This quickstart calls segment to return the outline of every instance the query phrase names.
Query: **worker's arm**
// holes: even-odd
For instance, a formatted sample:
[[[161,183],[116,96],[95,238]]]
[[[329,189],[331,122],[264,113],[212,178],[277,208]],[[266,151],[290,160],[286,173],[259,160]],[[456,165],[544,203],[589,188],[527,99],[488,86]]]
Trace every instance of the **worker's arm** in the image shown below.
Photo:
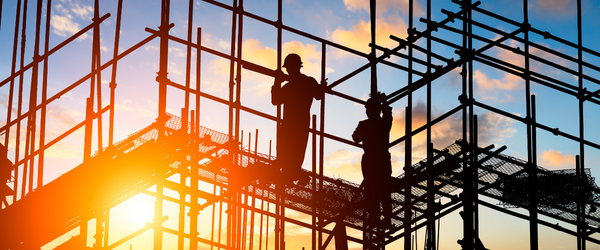
[[[271,89],[271,99],[272,105],[276,105],[283,104],[283,100],[285,99],[282,87],[281,86],[281,82],[282,82],[280,78],[275,78],[275,80],[274,84]]]
[[[314,97],[316,100],[320,100],[324,97],[324,93],[326,88],[326,84],[324,85],[320,85],[315,79],[311,77],[310,79],[313,81],[314,91]]]
[[[359,143],[363,141],[364,133],[361,125],[363,122],[362,120],[354,131],[352,135],[354,142]]]

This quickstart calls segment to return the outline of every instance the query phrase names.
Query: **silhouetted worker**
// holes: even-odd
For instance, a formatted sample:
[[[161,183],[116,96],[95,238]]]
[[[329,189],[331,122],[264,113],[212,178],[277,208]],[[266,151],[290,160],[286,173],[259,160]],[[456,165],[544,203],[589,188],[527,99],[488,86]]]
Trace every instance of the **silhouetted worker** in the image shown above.
[[[0,144],[0,180],[3,184],[4,183],[8,182],[11,176],[12,166],[12,162],[8,159],[7,155],[8,151],[6,147],[1,143]]]
[[[310,177],[300,174],[308,140],[310,120],[310,110],[313,99],[321,100],[324,93],[317,81],[312,77],[307,76],[301,73],[302,62],[300,56],[296,54],[290,54],[285,58],[283,67],[285,68],[289,76],[288,81],[283,87],[281,86],[282,78],[276,77],[271,91],[272,97],[271,101],[273,105],[283,104],[283,121],[277,133],[277,158],[275,166],[282,171],[289,181],[294,181],[298,180],[298,185],[305,185],[310,179]]]
[[[10,182],[13,166],[12,162],[8,159],[7,155],[8,151],[6,147],[0,142],[0,186],[2,194],[1,195],[2,202],[8,207],[8,204],[5,197],[11,194],[12,190],[6,183]]]
[[[378,92],[375,96],[371,96],[365,106],[368,119],[360,121],[352,136],[354,141],[358,143],[362,142],[364,153],[361,160],[361,168],[364,180],[363,183],[365,193],[367,217],[367,223],[371,228],[378,225],[381,230],[390,227],[391,211],[391,195],[389,187],[391,172],[391,157],[388,150],[389,146],[389,135],[393,120],[391,112],[392,108],[386,104],[386,95]],[[379,224],[380,214],[381,216],[380,204],[385,219],[383,225]]]

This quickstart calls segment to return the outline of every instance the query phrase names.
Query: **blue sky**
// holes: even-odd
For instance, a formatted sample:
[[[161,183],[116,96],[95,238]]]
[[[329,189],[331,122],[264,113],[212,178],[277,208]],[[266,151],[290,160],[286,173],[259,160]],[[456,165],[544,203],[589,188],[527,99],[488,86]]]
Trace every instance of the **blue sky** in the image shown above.
[[[369,53],[370,32],[368,0],[309,1],[283,0],[283,24],[293,28],[365,53]],[[158,69],[158,38],[145,45],[119,62],[117,80],[115,142],[153,122],[157,113],[158,85],[155,80]],[[322,73],[330,84],[367,63],[367,59],[327,46],[325,72],[321,72],[322,43],[283,30],[283,54],[299,53],[304,61],[303,73],[320,80]],[[474,63],[474,97],[478,101],[522,117],[526,114],[524,80],[480,63]],[[88,32],[50,57],[48,95],[52,96],[88,73],[91,67],[92,32]],[[529,0],[529,21],[533,27],[577,44],[576,0]],[[578,99],[533,82],[530,91],[536,95],[538,122],[578,136]],[[475,113],[479,116],[480,144],[508,145],[505,153],[526,160],[526,126],[499,114],[476,108]],[[230,54],[232,17],[228,10],[202,1],[193,1],[193,39],[196,43],[196,27],[202,27],[202,45],[224,53]],[[124,51],[150,35],[144,28],[156,29],[160,24],[160,1],[144,1],[124,0],[119,52]],[[277,29],[273,26],[245,16],[242,40],[243,59],[275,70],[277,61]],[[482,208],[482,240],[489,249],[513,249],[526,246],[528,223]],[[91,23],[93,15],[93,1],[79,0],[53,0],[50,34],[50,49]],[[84,120],[85,116],[85,100],[90,92],[88,80],[48,106],[47,142]],[[326,95],[325,118],[325,132],[351,141],[352,132],[360,120],[367,119],[362,106],[332,95]],[[393,49],[397,43],[389,39],[389,35],[405,38],[408,25],[408,0],[395,1],[387,0],[377,2],[377,45]],[[360,168],[361,149],[326,139],[324,148],[325,174],[359,183],[362,179]],[[579,144],[546,131],[538,130],[538,164],[549,169],[574,168],[575,156],[579,154]],[[74,133],[48,150],[44,159],[47,166],[44,182],[49,182],[82,162],[83,129]],[[271,115],[276,115],[276,108],[269,103],[272,78],[244,70],[242,74],[241,104]],[[202,91],[224,99],[228,99],[229,61],[202,51],[201,74]],[[434,118],[458,106],[461,80],[456,70],[432,82],[432,114]],[[4,1],[0,38],[0,78],[4,79],[10,75],[16,1]],[[245,136],[259,130],[258,151],[268,153],[270,139],[275,144],[275,123],[247,113],[242,113],[240,124]],[[112,60],[116,19],[116,0],[100,2],[100,16],[110,12],[112,16],[100,25],[102,63]],[[583,46],[599,52],[597,15],[600,11],[598,2],[582,0]],[[227,133],[227,106],[202,98],[201,105],[201,125]],[[440,150],[461,137],[461,119],[458,113],[432,128],[433,145]],[[169,80],[185,84],[186,47],[171,41],[169,45]],[[378,89],[388,93],[407,85],[407,73],[379,63],[378,68]],[[369,97],[370,71],[366,70],[333,89],[364,101]],[[523,23],[523,1],[509,0],[505,1],[482,1],[481,8]],[[187,40],[188,16],[187,11],[188,1],[172,0],[171,21],[175,25],[170,34]],[[457,214],[442,220],[441,247],[452,249],[460,248],[455,242],[461,236],[461,225]],[[559,249],[574,246],[576,239],[547,229],[541,229],[540,240],[542,249]],[[256,0],[244,2],[244,10],[272,21],[277,20],[277,1]],[[584,105],[586,140],[600,143],[600,135],[596,130],[598,106],[587,101]],[[425,125],[426,93],[424,87],[413,94],[413,129]],[[536,72],[577,86],[577,78],[571,74],[533,61],[529,67]],[[394,123],[391,134],[393,140],[404,135],[404,118],[407,101],[405,97],[393,104]],[[32,61],[36,11],[29,2],[25,54],[25,64]],[[540,45],[576,58],[578,50],[532,33],[529,38]],[[431,0],[432,19],[438,21],[446,18],[441,9],[457,12],[461,8],[447,0]],[[492,48],[484,54],[520,66],[524,65],[523,57],[503,49]],[[183,92],[169,88],[167,110],[178,116],[184,104]],[[507,33],[514,31],[516,27],[481,14],[473,14],[475,20]],[[393,175],[401,175],[404,164],[404,142],[390,149],[393,159]],[[577,71],[577,64],[532,47],[531,54]],[[600,170],[594,163],[600,160],[599,150],[587,146],[585,163],[595,177]],[[414,137],[413,163],[425,158],[425,132]],[[415,1],[414,26],[421,32],[427,26],[418,20],[425,15],[426,1]],[[108,105],[111,67],[102,72],[102,106]],[[7,117],[9,88],[9,84],[0,87],[0,117]],[[454,49],[434,42],[431,49],[444,57],[458,59]],[[460,45],[461,36],[440,28],[434,36]],[[491,40],[499,39],[501,35],[475,28],[477,34]],[[31,73],[24,75],[24,99],[28,99]],[[584,60],[597,66],[600,58],[584,52]],[[107,145],[108,115],[104,115],[103,145]],[[503,44],[523,50],[523,43],[509,39]],[[585,66],[583,71],[590,77],[599,78],[600,73]],[[584,79],[584,87],[591,91],[599,89],[597,84]],[[319,115],[321,102],[315,100],[311,112]],[[389,61],[406,66],[406,60],[392,56]],[[13,130],[9,152],[15,153],[15,139]],[[310,169],[310,142],[304,168]],[[197,72],[192,70],[190,80],[194,87]],[[192,69],[195,69],[196,50],[192,50]],[[450,26],[461,29],[462,23],[457,21]],[[474,42],[475,49],[484,46],[482,42]],[[426,41],[422,39],[416,43],[425,48]],[[233,1],[217,1],[231,6]],[[416,57],[424,59],[423,54],[415,52]]]

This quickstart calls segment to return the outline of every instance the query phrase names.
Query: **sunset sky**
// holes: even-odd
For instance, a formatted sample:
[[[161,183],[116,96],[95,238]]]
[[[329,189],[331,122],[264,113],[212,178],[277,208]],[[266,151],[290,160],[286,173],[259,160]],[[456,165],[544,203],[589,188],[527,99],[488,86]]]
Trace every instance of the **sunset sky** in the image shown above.
[[[366,54],[370,53],[370,28],[368,0],[283,0],[283,24],[290,27],[339,44]],[[158,109],[158,85],[155,79],[159,61],[159,40],[155,39],[121,60],[118,65],[116,97],[115,143],[156,121]],[[521,78],[479,63],[474,63],[475,100],[525,118],[525,81]],[[89,73],[91,67],[92,33],[88,32],[49,57],[48,96],[52,96]],[[479,145],[509,146],[505,153],[527,161],[527,132],[525,124],[476,107],[475,113],[479,118]],[[576,0],[529,0],[529,21],[533,27],[577,44],[577,18]],[[579,136],[578,99],[533,82],[530,91],[536,95],[537,122]],[[488,249],[528,249],[528,222],[482,207],[480,218],[480,238]],[[196,27],[202,27],[201,45],[230,55],[232,20],[231,11],[203,1],[193,1],[193,43],[197,42]],[[124,51],[151,35],[145,28],[157,30],[160,23],[160,1],[124,0],[119,53]],[[53,0],[51,10],[50,49],[91,23],[94,11],[92,0]],[[273,69],[277,68],[277,28],[244,16],[242,40],[242,59]],[[85,101],[90,93],[88,80],[48,106],[46,143],[85,119]],[[319,116],[321,101],[313,101],[311,113],[325,121],[325,132],[349,140],[359,121],[366,119],[363,106],[332,95],[326,95],[325,118]],[[325,138],[324,159],[325,175],[358,183],[362,181],[360,166],[362,149]],[[377,45],[393,49],[397,44],[388,35],[406,38],[408,25],[408,0],[385,0],[377,2]],[[538,129],[537,164],[550,170],[574,168],[579,149],[578,143]],[[46,151],[44,183],[48,183],[83,162],[83,128]],[[302,72],[321,80],[322,44],[318,41],[283,30],[283,55],[298,53],[304,62]],[[271,105],[270,94],[273,78],[245,70],[242,74],[241,104],[271,115],[276,116],[276,107]],[[202,51],[201,58],[201,91],[228,100],[229,61]],[[457,69],[432,83],[432,114],[435,118],[460,105],[461,79]],[[0,75],[2,80],[10,76],[15,18],[16,1],[4,1],[0,31]],[[331,83],[369,62],[366,58],[326,46],[325,78]],[[254,145],[255,130],[259,130],[258,152],[268,153],[270,140],[275,145],[275,123],[243,111],[239,122],[247,144],[249,131]],[[600,3],[590,0],[582,0],[583,46],[599,52]],[[100,4],[100,16],[110,12],[110,17],[100,25],[102,59],[103,64],[113,58],[117,5],[117,0],[102,0]],[[441,149],[462,138],[462,119],[459,111],[432,128],[433,147]],[[201,103],[201,126],[228,133],[228,106],[202,98]],[[441,220],[440,249],[461,249],[456,240],[462,238],[462,222],[456,212]],[[378,89],[388,94],[407,85],[407,72],[382,64],[378,64]],[[169,42],[169,80],[185,85],[186,47],[175,42]],[[499,1],[483,0],[480,8],[523,23],[523,1],[511,0]],[[366,101],[370,90],[370,70],[366,70],[332,89]],[[170,22],[176,24],[169,34],[187,40],[189,1],[172,0]],[[576,242],[574,237],[540,226],[540,249],[574,249]],[[277,0],[245,0],[244,10],[273,21],[277,21]],[[600,144],[600,133],[596,132],[600,107],[587,101],[584,105],[586,140]],[[413,129],[426,124],[427,96],[423,88],[413,93]],[[35,1],[28,1],[25,65],[32,61],[35,33]],[[394,121],[391,133],[391,141],[404,136],[406,97],[392,104]],[[576,86],[579,82],[575,75],[532,61],[531,70]],[[461,8],[449,0],[431,0],[432,19],[439,22],[447,17],[440,9],[458,12]],[[303,245],[309,250],[310,231],[291,229],[287,249],[300,250]],[[184,91],[168,88],[167,111],[179,116],[184,104]],[[532,33],[530,40],[576,58],[578,50]],[[484,54],[521,66],[525,65],[523,56],[493,47]],[[390,148],[394,176],[401,175],[404,164],[404,142]],[[599,176],[600,151],[591,147],[585,147],[585,167],[591,169],[593,177]],[[513,32],[517,27],[475,12],[473,19],[507,33]],[[423,131],[413,139],[413,163],[426,158],[426,135]],[[426,30],[426,24],[418,20],[426,16],[426,0],[414,0],[414,26],[420,31]],[[530,53],[576,71],[577,64],[532,47]],[[0,126],[7,122],[9,84],[0,87]],[[102,72],[102,106],[108,105],[111,67]],[[447,58],[459,59],[454,49],[434,42],[431,50]],[[461,35],[442,29],[433,36],[461,45]],[[25,74],[23,108],[27,111],[31,74]],[[474,27],[474,33],[491,40],[502,38],[498,34]],[[192,49],[191,86],[196,84],[196,51]],[[103,146],[108,144],[108,112],[103,117]],[[598,66],[600,58],[584,52],[584,60]],[[138,204],[148,204],[152,210],[152,197],[140,194]],[[9,151],[14,163],[15,138],[12,130]],[[584,86],[590,91],[599,90],[598,84],[584,80]],[[523,50],[523,44],[509,39],[504,44]],[[600,78],[600,72],[584,67],[584,72],[592,77]],[[309,142],[304,168],[310,169],[311,150]],[[132,228],[144,226],[144,218],[129,223]],[[389,61],[406,66],[406,60],[392,56]],[[423,247],[424,229],[418,232],[418,246]],[[114,209],[126,217],[127,204]],[[448,25],[462,29],[462,22],[457,21]],[[128,230],[123,231],[110,236],[116,240]],[[426,48],[426,41],[422,38],[416,44]],[[17,109],[17,99],[13,103],[13,119]],[[47,12],[44,1],[42,28]],[[484,46],[483,42],[474,42],[475,49]],[[133,246],[144,244],[143,235]],[[401,248],[403,242],[399,241],[390,246]],[[590,242],[587,249],[600,249]],[[219,0],[224,4],[231,6],[233,1]],[[208,234],[210,229],[200,232],[201,238]],[[422,53],[415,52],[416,57],[426,59]],[[433,59],[434,64],[445,65],[442,61]],[[189,102],[193,107],[195,98],[193,94]],[[209,220],[208,212],[199,218]],[[417,70],[423,72],[424,68],[416,65]],[[94,152],[98,144],[94,141]]]

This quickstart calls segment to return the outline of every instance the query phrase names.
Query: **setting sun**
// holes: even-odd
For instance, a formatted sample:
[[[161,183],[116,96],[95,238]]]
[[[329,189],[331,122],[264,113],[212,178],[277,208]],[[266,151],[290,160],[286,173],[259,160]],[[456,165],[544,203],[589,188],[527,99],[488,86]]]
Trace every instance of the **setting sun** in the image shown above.
[[[135,201],[128,205],[127,211],[129,220],[134,223],[141,223],[150,222],[152,219],[152,207],[149,206],[151,205],[140,201]]]

